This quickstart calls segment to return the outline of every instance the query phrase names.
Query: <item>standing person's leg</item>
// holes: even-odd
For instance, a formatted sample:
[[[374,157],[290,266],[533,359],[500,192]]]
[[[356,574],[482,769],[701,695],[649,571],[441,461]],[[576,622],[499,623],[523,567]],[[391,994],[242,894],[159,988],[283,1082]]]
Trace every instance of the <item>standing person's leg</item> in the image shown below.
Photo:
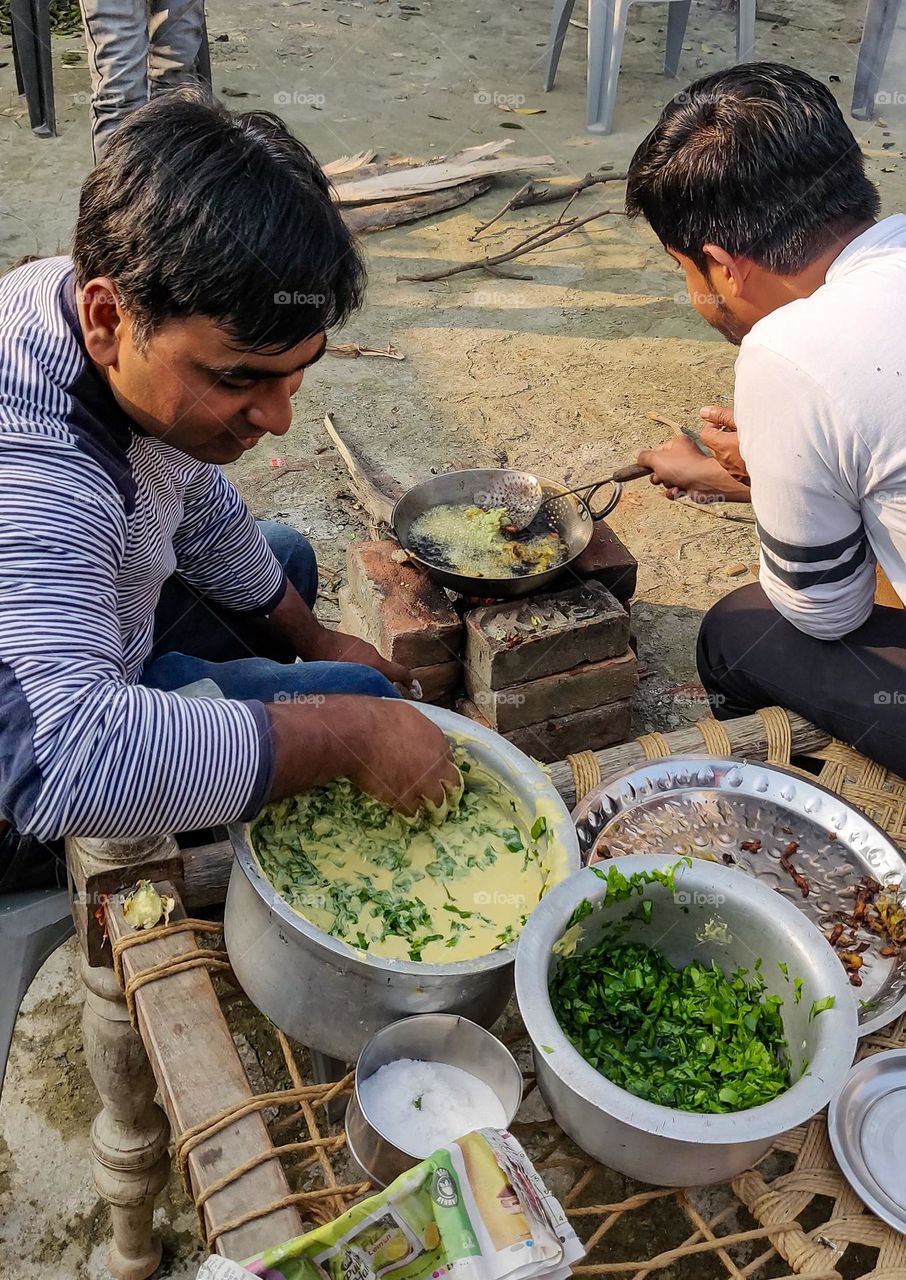
[[[204,33],[204,15],[203,0],[151,0],[149,16],[150,52],[149,57],[150,92],[153,97],[182,85],[199,83],[197,65]]]
[[[779,705],[796,712],[900,775],[906,775],[906,611],[876,606],[865,624],[839,641],[821,641],[798,630],[773,608],[760,586],[754,584],[731,593],[711,609],[703,621],[698,640],[698,669],[716,717],[722,719],[748,714],[765,705]]]
[[[148,12],[146,0],[80,0],[92,87],[91,110],[92,145],[95,162],[99,159],[110,136],[128,114],[148,102]]]

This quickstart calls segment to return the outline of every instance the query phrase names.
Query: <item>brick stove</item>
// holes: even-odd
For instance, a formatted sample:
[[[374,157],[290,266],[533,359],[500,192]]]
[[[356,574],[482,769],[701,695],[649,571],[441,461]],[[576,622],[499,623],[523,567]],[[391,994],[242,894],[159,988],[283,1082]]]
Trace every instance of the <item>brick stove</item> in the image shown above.
[[[340,590],[341,629],[371,641],[382,655],[411,667],[428,701],[453,707],[469,717],[494,728],[533,757],[549,763],[581,749],[598,749],[629,737],[632,697],[637,686],[637,662],[629,643],[629,604],[636,585],[637,562],[604,522],[598,523],[588,548],[552,590],[511,601],[484,603],[451,596],[413,562],[400,560],[398,544],[389,540],[351,543],[347,550],[348,585]]]

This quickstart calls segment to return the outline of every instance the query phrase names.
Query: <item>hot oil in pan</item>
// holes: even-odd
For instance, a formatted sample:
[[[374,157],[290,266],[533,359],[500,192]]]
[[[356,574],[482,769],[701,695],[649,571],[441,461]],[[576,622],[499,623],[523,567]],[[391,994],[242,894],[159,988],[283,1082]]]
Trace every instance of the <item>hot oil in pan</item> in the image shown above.
[[[558,533],[550,528],[544,515],[539,513],[526,529],[514,534],[503,532],[508,518],[505,509],[497,508],[487,511],[470,504],[443,504],[428,509],[411,524],[407,538],[408,549],[425,561],[439,568],[477,578],[513,578],[543,572],[562,563],[568,556],[568,549]]]

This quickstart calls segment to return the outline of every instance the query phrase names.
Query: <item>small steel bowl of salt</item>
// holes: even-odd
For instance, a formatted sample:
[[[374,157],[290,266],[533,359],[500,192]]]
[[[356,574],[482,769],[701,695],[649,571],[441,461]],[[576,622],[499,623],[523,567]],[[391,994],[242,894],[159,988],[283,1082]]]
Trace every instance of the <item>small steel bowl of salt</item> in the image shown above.
[[[354,1092],[346,1112],[345,1124],[348,1150],[370,1181],[383,1187],[438,1149],[478,1128],[508,1128],[522,1100],[522,1077],[518,1065],[506,1047],[490,1032],[459,1015],[435,1013],[408,1017],[385,1027],[367,1042],[357,1061]]]

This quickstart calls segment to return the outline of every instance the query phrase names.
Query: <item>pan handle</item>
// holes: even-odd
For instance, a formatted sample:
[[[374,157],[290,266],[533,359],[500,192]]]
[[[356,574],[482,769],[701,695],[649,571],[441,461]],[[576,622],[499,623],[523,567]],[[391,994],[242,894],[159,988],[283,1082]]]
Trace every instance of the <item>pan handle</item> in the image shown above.
[[[601,508],[596,510],[591,507],[591,500],[600,487],[611,482],[605,481],[600,485],[595,486],[585,497],[585,501],[593,520],[598,521],[603,519],[615,509],[621,498],[623,490],[623,484],[619,482],[612,482],[612,491],[609,497]]]

